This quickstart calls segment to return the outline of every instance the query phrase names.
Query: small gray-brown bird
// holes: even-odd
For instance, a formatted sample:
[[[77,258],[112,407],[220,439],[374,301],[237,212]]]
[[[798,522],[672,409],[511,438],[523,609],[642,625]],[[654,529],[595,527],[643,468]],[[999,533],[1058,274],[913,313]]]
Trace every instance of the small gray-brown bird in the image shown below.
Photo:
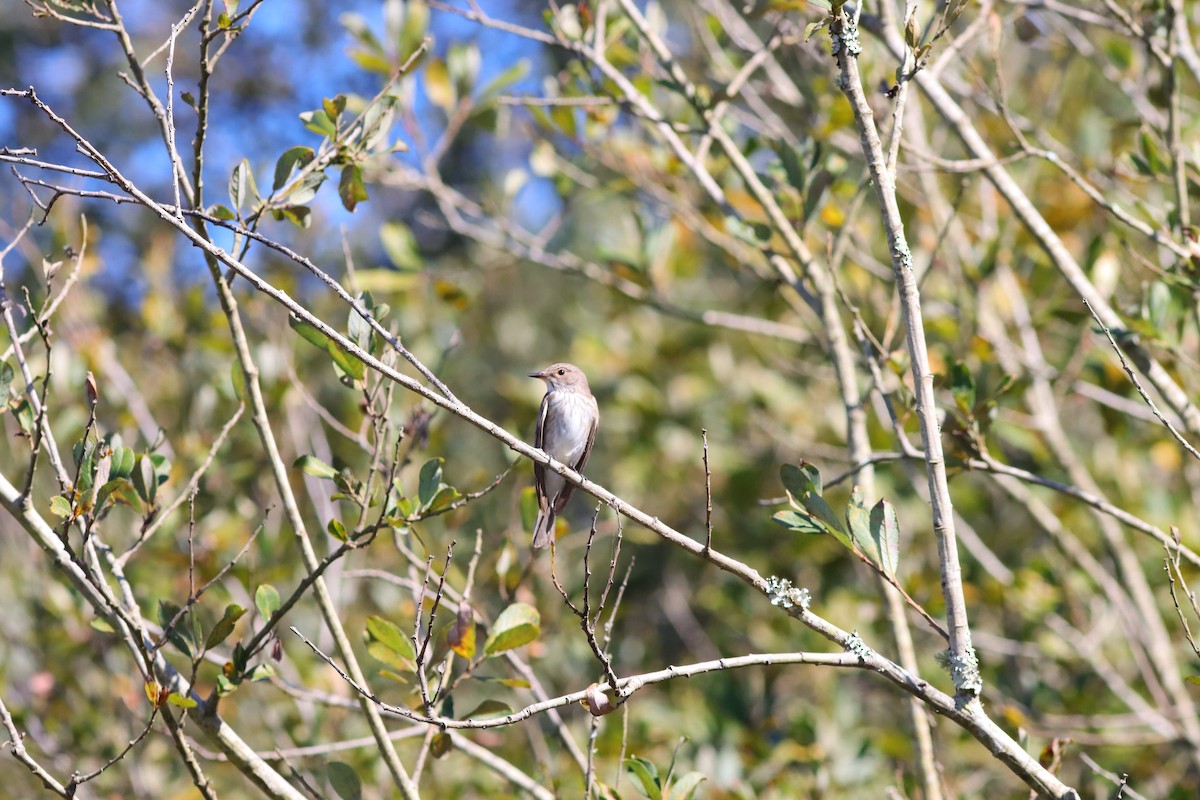
[[[590,390],[586,376],[579,368],[567,363],[557,363],[541,371],[530,373],[529,377],[542,379],[546,383],[547,391],[541,403],[535,434],[534,444],[556,460],[580,472],[584,469],[594,442],[599,420],[598,405]],[[544,465],[535,462],[534,472],[539,511],[534,529],[533,548],[546,548],[554,538],[556,516],[563,510],[576,487]]]

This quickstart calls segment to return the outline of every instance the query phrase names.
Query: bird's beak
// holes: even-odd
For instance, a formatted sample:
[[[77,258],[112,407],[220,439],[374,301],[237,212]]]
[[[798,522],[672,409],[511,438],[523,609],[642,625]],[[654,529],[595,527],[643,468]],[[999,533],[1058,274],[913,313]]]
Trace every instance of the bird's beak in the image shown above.
[[[538,378],[540,379],[545,377],[545,370],[542,371],[532,372],[528,374],[528,377],[533,378]]]

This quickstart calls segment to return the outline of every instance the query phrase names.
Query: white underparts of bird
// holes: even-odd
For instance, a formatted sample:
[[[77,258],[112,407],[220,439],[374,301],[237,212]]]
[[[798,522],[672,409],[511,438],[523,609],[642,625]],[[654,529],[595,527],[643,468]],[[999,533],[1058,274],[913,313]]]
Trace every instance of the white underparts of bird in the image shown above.
[[[528,375],[545,381],[547,390],[540,407],[535,434],[535,445],[557,461],[581,473],[586,464],[594,442],[599,420],[598,406],[583,372],[571,364],[559,363]],[[556,517],[565,507],[576,487],[546,465],[535,463],[535,487],[539,510],[534,529],[533,548],[548,547],[554,537]]]

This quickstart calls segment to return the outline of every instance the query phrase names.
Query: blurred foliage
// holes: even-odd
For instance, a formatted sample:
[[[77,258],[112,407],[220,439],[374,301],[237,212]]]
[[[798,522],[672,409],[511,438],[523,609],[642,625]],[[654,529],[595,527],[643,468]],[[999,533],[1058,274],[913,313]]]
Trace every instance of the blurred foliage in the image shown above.
[[[944,611],[921,464],[894,459],[877,465],[876,498],[828,480],[848,468],[845,414],[820,321],[784,289],[764,257],[784,248],[727,157],[713,146],[706,163],[730,204],[719,208],[608,79],[570,50],[522,40],[417,2],[265,4],[229,48],[213,78],[205,197],[213,216],[249,222],[331,273],[473,409],[529,440],[542,387],[523,375],[560,359],[582,366],[601,405],[602,423],[588,476],[698,541],[706,535],[701,430],[708,431],[715,548],[812,591],[814,610],[889,655],[895,651],[874,572],[832,537],[806,535],[816,513],[779,467],[803,462],[820,467],[827,507],[865,514],[883,497],[896,522],[846,521],[850,537],[936,618]],[[1037,755],[1057,737],[1068,739],[1061,777],[1095,795],[1110,791],[1078,758],[1084,752],[1149,797],[1195,797],[1200,784],[1191,746],[1145,724],[1094,665],[1104,662],[1138,698],[1163,692],[1096,580],[1019,501],[969,464],[982,454],[1064,483],[1084,468],[1114,504],[1194,542],[1200,469],[1146,414],[1102,336],[1017,219],[978,173],[936,172],[929,157],[966,158],[952,132],[925,106],[921,147],[902,150],[898,187],[917,266],[961,525],[964,579],[992,715]],[[237,279],[233,283],[275,432],[320,556],[353,542],[325,577],[381,700],[416,707],[412,636],[426,557],[461,592],[476,535],[483,541],[471,598],[481,629],[441,608],[433,622],[435,660],[453,650],[467,672],[443,714],[467,717],[522,708],[534,695],[502,653],[518,647],[551,696],[585,688],[603,673],[551,580],[548,556],[529,552],[528,463],[518,462],[491,493],[452,508],[505,472],[515,458],[490,436],[380,380],[337,346]],[[50,523],[93,514],[105,544],[123,553],[186,487],[246,391],[225,320],[197,251],[144,211],[66,195],[3,262],[10,298],[38,306],[61,287],[78,253],[81,280],[53,317],[53,353],[27,341],[32,368],[44,377],[56,440],[68,455],[89,424],[85,377],[94,372],[100,400],[82,471],[91,477],[106,446],[119,466],[110,494],[62,493],[42,462],[34,506]],[[360,713],[322,698],[347,699],[352,691],[286,628],[294,626],[330,652],[314,602],[302,598],[282,622],[280,659],[237,653],[304,576],[260,439],[243,414],[194,491],[127,563],[126,575],[146,615],[175,625],[170,658],[208,646],[221,657],[196,671],[199,692],[221,691],[220,713],[259,751],[325,745],[368,735]],[[774,665],[652,685],[598,725],[597,778],[627,798],[667,787],[666,797],[739,798],[920,796],[906,697],[886,682],[858,671]],[[1002,78],[1011,118],[1156,229],[1179,230],[1159,80],[1142,42],[1025,4],[971,6],[933,56],[983,12],[991,30],[965,47],[945,76],[1000,156],[1013,152],[1013,137],[997,106]],[[901,428],[919,444],[887,247],[824,35],[800,35],[818,9],[762,2],[745,29],[790,36],[774,68],[756,74],[724,124],[817,254],[845,253],[837,278],[845,313],[881,344],[881,376]],[[99,767],[144,727],[151,706],[121,646],[10,517],[2,517],[0,692],[34,754],[60,776]],[[612,626],[614,670],[624,676],[729,655],[830,647],[743,584],[626,521],[616,577],[629,576]],[[0,21],[0,72],[7,86],[31,86],[156,199],[171,197],[170,166],[147,106],[117,76],[128,67],[110,35],[41,17],[11,1]],[[1024,157],[1007,166],[1144,343],[1196,397],[1195,273],[1110,217],[1046,160]],[[697,85],[716,98],[752,53],[720,2],[650,4],[647,15]],[[606,59],[696,144],[703,122],[620,11],[609,3]],[[582,796],[582,775],[542,714],[512,727],[464,733],[565,797]],[[338,297],[284,254],[253,244],[245,262],[327,323],[378,355],[388,349]],[[95,783],[96,796],[191,797],[190,777],[158,729]],[[1025,789],[969,735],[941,720],[933,734],[952,796],[1020,796]],[[596,518],[592,589],[603,579],[619,524],[612,512],[578,494],[566,513],[554,560],[565,588],[578,600],[588,525]],[[370,746],[288,758],[291,765],[328,796],[391,797],[386,771]],[[437,740],[421,781],[428,797],[510,796],[517,789],[445,740]],[[1077,465],[1059,463],[1030,409],[1031,366],[1019,341],[1021,318],[1031,319]],[[1082,503],[1034,488],[1056,521],[1119,578],[1127,565]],[[64,135],[15,100],[0,105],[2,140],[78,166]],[[572,39],[590,32],[596,2],[539,9],[485,2],[488,14]],[[1182,674],[1197,674],[1164,583],[1161,548],[1145,537],[1127,539],[1174,641]],[[19,407],[20,378],[11,380],[0,468],[18,486],[28,466],[30,412]],[[143,57],[160,44],[183,5],[138,2],[124,9]],[[945,688],[940,637],[912,616],[922,676]],[[746,333],[688,317],[726,311],[787,326],[788,337]],[[197,741],[204,768],[222,795],[241,796],[248,784]],[[1,228],[6,242],[30,212],[19,182],[6,179]],[[399,430],[406,431],[394,480],[365,510],[351,499],[381,478]],[[195,28],[179,39],[175,88],[196,92]],[[871,444],[880,452],[900,449],[878,394],[869,400]],[[866,36],[867,85],[894,84],[895,63]],[[2,759],[0,773],[15,797],[41,790],[18,762]],[[1194,159],[1196,84],[1185,76],[1184,132]],[[183,615],[188,595],[231,563],[257,530],[248,552]],[[591,715],[577,705],[560,712],[585,748]],[[563,269],[535,263],[521,243],[574,258]],[[175,98],[185,163],[196,116]],[[930,202],[927,179],[951,202],[950,224]],[[790,530],[771,522],[791,491]],[[881,123],[892,115],[882,92],[870,97]],[[397,745],[410,766],[422,737]],[[149,80],[165,93],[161,58]],[[222,248],[244,243],[216,230]]]

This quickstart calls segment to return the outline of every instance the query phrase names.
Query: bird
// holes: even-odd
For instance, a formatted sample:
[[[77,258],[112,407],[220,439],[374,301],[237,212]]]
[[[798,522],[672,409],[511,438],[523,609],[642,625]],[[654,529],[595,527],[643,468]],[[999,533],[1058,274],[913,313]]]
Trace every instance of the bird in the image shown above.
[[[529,373],[529,377],[543,380],[547,388],[538,413],[534,444],[553,458],[579,472],[583,471],[593,447],[599,422],[599,409],[584,372],[570,363],[556,363],[540,371]],[[546,465],[534,462],[535,489],[539,508],[532,545],[536,549],[548,547],[554,537],[556,517],[564,508],[576,487]]]

